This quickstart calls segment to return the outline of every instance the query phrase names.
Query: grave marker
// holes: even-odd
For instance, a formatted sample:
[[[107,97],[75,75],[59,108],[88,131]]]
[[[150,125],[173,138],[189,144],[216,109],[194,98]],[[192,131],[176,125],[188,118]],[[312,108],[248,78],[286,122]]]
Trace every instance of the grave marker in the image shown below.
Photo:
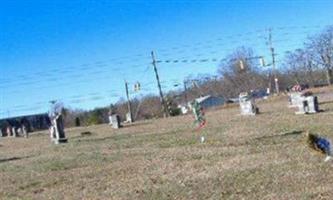
[[[115,129],[119,129],[121,127],[120,120],[120,119],[119,115],[115,114],[113,114],[112,116],[111,114],[112,127]]]
[[[246,92],[242,93],[240,93],[239,98],[239,102],[241,111],[241,115],[254,115],[258,114],[259,110],[257,107],[256,107],[254,98]]]
[[[297,107],[298,105],[298,101],[300,101],[301,95],[301,93],[299,92],[290,92],[288,95],[289,107]]]
[[[319,112],[319,107],[318,100],[317,96],[313,96],[311,95],[309,96],[300,96],[298,102],[297,107],[298,111],[294,113],[297,114],[306,114],[315,113]]]
[[[21,130],[22,128],[22,132],[24,136],[24,137],[28,138],[29,134],[28,136],[28,132],[26,127],[23,123]]]
[[[49,115],[51,122],[50,132],[51,140],[54,144],[65,143],[67,142],[67,138],[65,136],[63,120],[62,116],[62,112],[63,108],[62,104],[53,102],[52,103],[51,109]]]
[[[131,113],[127,112],[129,113],[126,113],[126,121],[127,123],[131,123],[132,122],[132,118]]]
[[[13,126],[12,129],[12,135],[13,137],[17,137],[17,130],[15,126]]]

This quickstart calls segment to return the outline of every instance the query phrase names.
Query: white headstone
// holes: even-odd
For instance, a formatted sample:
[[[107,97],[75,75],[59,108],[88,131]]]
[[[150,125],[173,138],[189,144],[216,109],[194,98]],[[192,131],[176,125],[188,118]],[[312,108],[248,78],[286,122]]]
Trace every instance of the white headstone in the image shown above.
[[[11,126],[7,126],[6,130],[7,134],[7,138],[9,136],[12,136],[12,130]]]
[[[129,113],[126,113],[126,122],[131,123],[132,122],[132,118],[131,113],[127,112]]]
[[[28,133],[27,129],[25,125],[22,125],[22,130],[24,137],[28,138],[27,137],[29,136]]]
[[[16,127],[12,127],[12,135],[13,137],[17,137],[17,132]]]
[[[113,115],[111,115],[112,125],[113,128],[115,129],[119,129],[120,127],[120,119],[119,115],[115,114]]]
[[[307,96],[308,106],[308,113],[315,113],[319,112],[318,100],[317,96],[309,96],[308,98]]]
[[[315,113],[319,112],[318,101],[316,96],[300,96],[298,100],[297,105],[298,111],[294,113],[297,114],[302,114]]]
[[[291,92],[288,94],[289,106],[290,107],[298,107],[299,101],[301,101],[301,93],[299,92]]]
[[[63,120],[61,112],[62,112],[63,106],[61,103],[54,103],[51,107],[51,109],[49,115],[51,121],[51,125],[50,130],[51,141],[56,144],[62,143],[66,143],[67,141],[67,139],[65,135],[64,128]]]
[[[258,108],[256,107],[254,99],[247,93],[241,93],[239,96],[239,102],[242,116],[243,115],[256,115],[258,112]]]

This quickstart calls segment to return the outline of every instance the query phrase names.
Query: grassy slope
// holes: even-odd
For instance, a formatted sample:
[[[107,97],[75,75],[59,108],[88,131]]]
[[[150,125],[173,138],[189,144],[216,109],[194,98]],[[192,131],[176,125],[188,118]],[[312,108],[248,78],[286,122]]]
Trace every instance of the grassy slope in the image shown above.
[[[287,109],[285,98],[258,103],[262,114],[255,117],[241,117],[236,107],[207,112],[208,125],[199,132],[193,131],[192,116],[185,116],[141,122],[118,130],[113,130],[107,125],[70,129],[66,130],[70,142],[65,145],[51,145],[47,136],[41,132],[29,138],[0,138],[0,199],[208,199],[315,199],[319,198],[333,199],[333,162],[324,164],[322,156],[309,150],[303,141],[300,131],[309,130],[328,136],[333,139],[333,103],[329,102],[321,105],[325,112],[313,115],[294,115],[291,109]],[[203,144],[198,143],[200,134],[207,136],[207,142]],[[80,136],[81,131],[92,131],[92,136]],[[330,95],[322,95],[321,101],[333,100]]]

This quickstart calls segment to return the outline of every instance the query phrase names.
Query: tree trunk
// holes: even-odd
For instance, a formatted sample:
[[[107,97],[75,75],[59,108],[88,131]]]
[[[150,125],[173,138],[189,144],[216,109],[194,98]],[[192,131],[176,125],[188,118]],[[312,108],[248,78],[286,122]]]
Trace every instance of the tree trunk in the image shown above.
[[[328,67],[326,70],[326,76],[328,85],[332,85],[333,83],[333,76],[332,69]]]

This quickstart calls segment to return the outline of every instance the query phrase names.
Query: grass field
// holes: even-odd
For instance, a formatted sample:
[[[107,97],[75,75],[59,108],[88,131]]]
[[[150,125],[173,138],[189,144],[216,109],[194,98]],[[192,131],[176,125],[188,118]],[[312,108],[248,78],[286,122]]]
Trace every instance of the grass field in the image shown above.
[[[320,107],[324,112],[311,115],[295,115],[292,109],[288,108],[286,97],[279,97],[269,100],[258,102],[261,113],[254,117],[239,116],[239,107],[230,107],[207,112],[208,125],[199,132],[194,131],[192,115],[139,122],[115,131],[107,125],[65,129],[70,143],[63,145],[52,145],[46,132],[35,133],[29,138],[0,138],[0,199],[155,199],[333,199],[333,162],[323,163],[324,156],[311,151],[305,144],[301,131],[308,130],[333,138],[333,96],[327,93],[319,94]],[[203,134],[207,139],[205,143],[200,143],[199,138]],[[91,135],[81,136],[82,131],[91,131]]]

